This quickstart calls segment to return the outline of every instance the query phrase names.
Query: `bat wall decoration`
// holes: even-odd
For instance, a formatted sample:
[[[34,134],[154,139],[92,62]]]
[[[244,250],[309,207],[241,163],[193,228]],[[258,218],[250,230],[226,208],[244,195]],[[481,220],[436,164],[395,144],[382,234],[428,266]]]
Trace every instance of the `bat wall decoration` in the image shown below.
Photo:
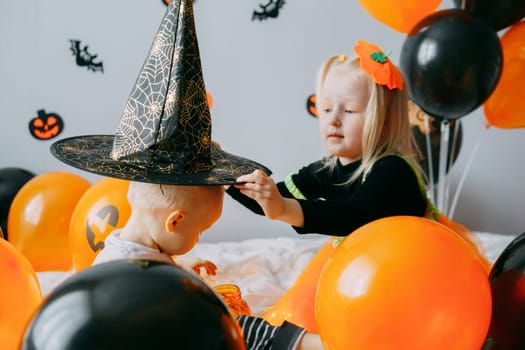
[[[95,72],[99,71],[103,73],[104,72],[103,67],[103,61],[94,62],[98,55],[96,54],[91,54],[88,50],[88,45],[84,45],[84,47],[81,47],[81,41],[74,39],[70,39],[70,49],[75,57],[76,64],[81,67],[85,67],[89,70]]]
[[[252,21],[256,19],[260,21],[265,20],[269,18],[277,18],[279,14],[280,10],[285,3],[285,0],[269,0],[268,4],[259,4],[259,9],[254,10],[252,16]]]

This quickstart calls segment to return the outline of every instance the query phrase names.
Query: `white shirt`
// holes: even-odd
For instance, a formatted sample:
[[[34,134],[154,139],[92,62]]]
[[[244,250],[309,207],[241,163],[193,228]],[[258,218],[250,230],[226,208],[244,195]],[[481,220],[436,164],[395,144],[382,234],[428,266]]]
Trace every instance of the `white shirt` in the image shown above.
[[[107,236],[104,242],[104,247],[98,254],[94,260],[92,265],[96,265],[105,262],[123,259],[132,259],[147,258],[150,260],[156,260],[173,263],[173,260],[171,256],[165,253],[160,252],[160,250],[129,241],[120,239],[121,229],[116,229]]]

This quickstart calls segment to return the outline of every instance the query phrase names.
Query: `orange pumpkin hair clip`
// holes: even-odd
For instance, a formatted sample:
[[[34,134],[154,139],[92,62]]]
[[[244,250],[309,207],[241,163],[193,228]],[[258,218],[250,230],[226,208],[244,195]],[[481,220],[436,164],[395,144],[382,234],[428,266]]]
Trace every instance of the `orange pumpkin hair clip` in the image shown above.
[[[354,52],[360,59],[360,65],[363,70],[371,75],[375,82],[380,85],[385,85],[390,89],[403,89],[403,78],[396,66],[392,63],[388,57],[391,52],[384,53],[378,46],[363,40],[358,40],[354,48]]]

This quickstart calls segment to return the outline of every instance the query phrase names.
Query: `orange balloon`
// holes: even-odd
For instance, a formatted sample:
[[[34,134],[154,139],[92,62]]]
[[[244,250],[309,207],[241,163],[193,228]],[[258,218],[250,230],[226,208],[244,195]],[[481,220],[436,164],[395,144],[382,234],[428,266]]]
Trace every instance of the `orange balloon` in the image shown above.
[[[492,263],[487,258],[485,249],[481,240],[481,239],[465,226],[460,223],[449,218],[442,214],[438,218],[438,222],[442,224],[456,232],[459,236],[465,240],[472,250],[478,257],[482,265],[485,269],[489,275],[492,267]]]
[[[127,200],[127,193],[130,181],[107,177],[92,185],[81,197],[76,206],[72,215],[69,227],[69,243],[73,260],[74,270],[79,271],[92,265],[93,261],[98,253],[104,246],[104,239],[115,229],[123,227],[129,218],[131,211],[130,205]]]
[[[42,300],[41,288],[35,272],[28,260],[10,243],[2,239],[0,242],[0,283],[2,287],[0,289],[0,349],[18,349],[26,326]]]
[[[359,2],[364,9],[373,17],[377,20],[393,29],[402,33],[409,33],[412,28],[421,20],[436,11],[442,0],[359,0]]]
[[[376,220],[357,229],[342,242],[328,261],[320,277],[316,299],[316,317],[321,338],[326,349],[344,350],[351,349],[456,350],[478,350],[482,347],[490,324],[492,303],[490,286],[487,273],[476,255],[461,237],[445,226],[429,219],[409,216],[398,216]]]
[[[521,85],[525,79],[525,22],[521,22],[511,27],[501,38],[500,41],[502,45],[504,62],[502,67],[500,79],[495,89],[486,101],[483,106],[484,113],[489,124],[501,128],[520,128],[525,127],[525,90]]]
[[[73,211],[79,199],[91,185],[89,181],[82,177],[73,173],[56,171],[42,174],[34,177],[25,184],[17,193],[12,202],[8,216],[8,223],[9,241],[29,260],[36,272],[47,271],[69,271],[72,267],[72,259],[68,241],[69,225]]]
[[[315,298],[319,277],[326,262],[335,250],[334,239],[329,239],[320,249],[297,278],[291,288],[279,299],[277,303],[263,312],[260,316],[273,325],[279,326],[286,320],[304,328],[308,331],[314,333],[318,333],[317,324],[315,318]]]

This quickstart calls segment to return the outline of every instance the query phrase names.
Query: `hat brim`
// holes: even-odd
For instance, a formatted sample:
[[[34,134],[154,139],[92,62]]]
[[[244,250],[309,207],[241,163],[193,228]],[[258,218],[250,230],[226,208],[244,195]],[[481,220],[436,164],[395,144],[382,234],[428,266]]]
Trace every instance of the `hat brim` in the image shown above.
[[[205,171],[186,173],[176,173],[164,170],[159,167],[139,165],[128,162],[115,161],[111,156],[114,135],[87,135],[63,139],[54,143],[50,147],[51,152],[56,158],[65,163],[76,168],[100,175],[133,181],[162,184],[198,186],[215,185],[228,185],[235,184],[238,177],[258,169],[271,175],[271,171],[266,167],[258,163],[242,157],[228,153],[211,145],[210,150],[211,168]]]

